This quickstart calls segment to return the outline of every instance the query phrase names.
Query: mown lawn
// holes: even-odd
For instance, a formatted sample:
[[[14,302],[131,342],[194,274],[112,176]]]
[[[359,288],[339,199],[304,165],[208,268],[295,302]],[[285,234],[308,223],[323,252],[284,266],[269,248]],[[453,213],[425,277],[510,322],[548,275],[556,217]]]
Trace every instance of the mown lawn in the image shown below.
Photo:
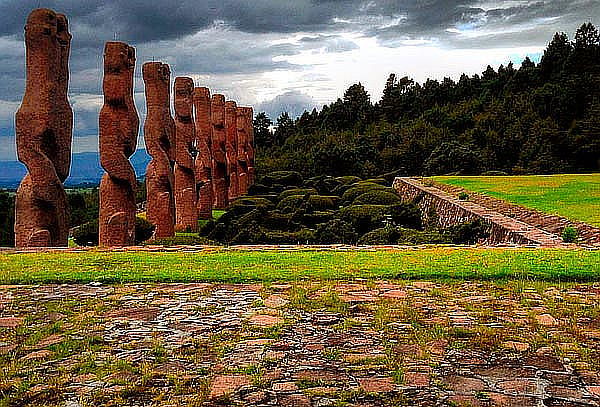
[[[589,251],[577,249],[500,249],[432,247],[415,250],[333,251],[308,250],[302,251],[253,251],[217,249],[201,253],[121,252],[117,253],[101,252],[63,253],[0,254],[0,284],[87,283],[96,281],[107,283],[146,282],[222,282],[233,283],[315,280],[384,279],[493,280],[527,279],[546,281],[600,281],[600,251]]]
[[[576,175],[521,176],[511,176],[471,177],[467,176],[433,177],[436,181],[447,184],[461,187],[476,192],[482,193],[520,205],[547,213],[560,215],[570,219],[582,221],[600,227],[600,174],[578,174]]]

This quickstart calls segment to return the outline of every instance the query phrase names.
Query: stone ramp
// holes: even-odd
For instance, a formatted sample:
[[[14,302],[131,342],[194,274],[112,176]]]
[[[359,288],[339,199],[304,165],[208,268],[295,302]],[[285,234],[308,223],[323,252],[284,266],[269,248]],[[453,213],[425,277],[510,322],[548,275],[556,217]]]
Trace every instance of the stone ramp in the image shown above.
[[[418,179],[405,177],[394,180],[393,188],[399,193],[403,200],[415,200],[426,218],[433,209],[438,217],[439,226],[446,227],[477,219],[482,219],[490,225],[490,234],[485,243],[492,244],[511,243],[523,245],[533,245],[545,247],[557,247],[566,246],[558,235],[554,234],[487,208],[476,203],[462,200],[443,191],[437,187],[424,185]]]
[[[509,217],[534,226],[545,231],[556,235],[560,235],[565,227],[572,226],[578,230],[579,240],[581,243],[592,246],[600,246],[600,228],[578,221],[574,221],[558,215],[552,215],[538,211],[534,209],[527,208],[487,195],[467,190],[461,187],[434,182],[435,187],[455,196],[462,192],[468,193],[470,201]]]

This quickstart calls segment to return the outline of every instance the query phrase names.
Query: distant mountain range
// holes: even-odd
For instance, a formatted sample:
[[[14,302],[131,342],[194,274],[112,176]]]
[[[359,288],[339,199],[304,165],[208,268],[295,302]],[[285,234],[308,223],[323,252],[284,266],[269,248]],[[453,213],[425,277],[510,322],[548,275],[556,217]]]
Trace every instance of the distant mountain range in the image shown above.
[[[95,152],[86,152],[73,154],[70,176],[66,182],[66,186],[74,186],[84,184],[91,184],[98,185],[104,172],[100,165],[99,157],[99,153]],[[26,172],[25,168],[19,161],[0,161],[0,188],[17,188]],[[144,150],[140,149],[130,158],[136,172],[138,178],[143,177],[151,157]]]

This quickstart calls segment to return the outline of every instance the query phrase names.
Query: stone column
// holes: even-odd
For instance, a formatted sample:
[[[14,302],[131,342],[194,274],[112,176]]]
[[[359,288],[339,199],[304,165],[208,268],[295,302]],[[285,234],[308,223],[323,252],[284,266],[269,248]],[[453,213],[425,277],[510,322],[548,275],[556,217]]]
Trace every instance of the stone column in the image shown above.
[[[228,204],[228,187],[226,178],[227,174],[226,147],[225,112],[225,99],[223,95],[217,94],[212,96],[211,111],[211,118],[213,129],[212,137],[213,157],[213,170],[214,206],[217,209],[225,209]]]
[[[237,106],[235,101],[227,101],[225,105],[225,116],[226,138],[226,150],[227,172],[228,199],[229,203],[239,196],[239,189],[237,151]]]
[[[248,191],[248,153],[247,149],[248,141],[247,124],[246,126],[247,114],[247,107],[238,107],[237,112],[237,160],[238,164],[237,168],[238,178],[239,195],[245,195]]]
[[[101,180],[100,189],[99,238],[100,246],[126,246],[135,244],[135,227],[136,205],[135,199],[136,181],[135,171],[129,160],[137,148],[137,138],[139,130],[139,119],[133,96],[133,85],[135,65],[135,49],[122,42],[109,42],[105,44],[104,59],[104,78],[103,82],[104,104],[99,117],[99,140],[100,162],[106,172]]]
[[[211,219],[214,200],[213,181],[212,129],[211,116],[211,102],[210,89],[203,87],[194,89],[195,120],[196,140],[196,148],[197,154],[195,162],[195,169],[197,193],[197,205],[198,215],[200,219]]]
[[[193,153],[196,136],[193,111],[194,107],[193,97],[194,93],[194,84],[193,79],[185,77],[176,77],[174,87],[174,98],[176,133],[175,197],[176,211],[176,231],[198,231],[198,224],[197,200]]]
[[[152,158],[147,168],[146,176],[147,194],[147,219],[156,226],[154,234],[155,239],[170,237],[174,236],[175,211],[174,196],[174,184],[173,167],[175,159],[175,125],[170,110],[170,70],[168,65],[158,62],[144,63],[143,70],[143,77],[145,85],[147,116],[144,125],[144,135],[147,152]]]
[[[15,116],[16,141],[18,158],[27,168],[28,172],[19,186],[16,197],[15,214],[15,239],[17,247],[48,247],[68,246],[69,220],[68,205],[63,183],[69,175],[70,168],[73,113],[67,98],[69,77],[69,59],[71,35],[68,30],[67,17],[48,9],[36,9],[28,17],[25,28],[26,64],[26,88],[22,103]]]

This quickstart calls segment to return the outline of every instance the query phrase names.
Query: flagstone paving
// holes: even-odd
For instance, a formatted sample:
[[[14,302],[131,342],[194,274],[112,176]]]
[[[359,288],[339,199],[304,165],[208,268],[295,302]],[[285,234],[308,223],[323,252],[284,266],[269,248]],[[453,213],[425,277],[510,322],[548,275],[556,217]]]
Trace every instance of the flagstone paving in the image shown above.
[[[246,285],[180,284],[106,286],[98,285],[0,286],[0,405],[19,406],[361,406],[600,406],[600,285],[562,284],[523,282],[491,283],[464,283],[359,281],[346,283],[305,281],[290,284]]]

